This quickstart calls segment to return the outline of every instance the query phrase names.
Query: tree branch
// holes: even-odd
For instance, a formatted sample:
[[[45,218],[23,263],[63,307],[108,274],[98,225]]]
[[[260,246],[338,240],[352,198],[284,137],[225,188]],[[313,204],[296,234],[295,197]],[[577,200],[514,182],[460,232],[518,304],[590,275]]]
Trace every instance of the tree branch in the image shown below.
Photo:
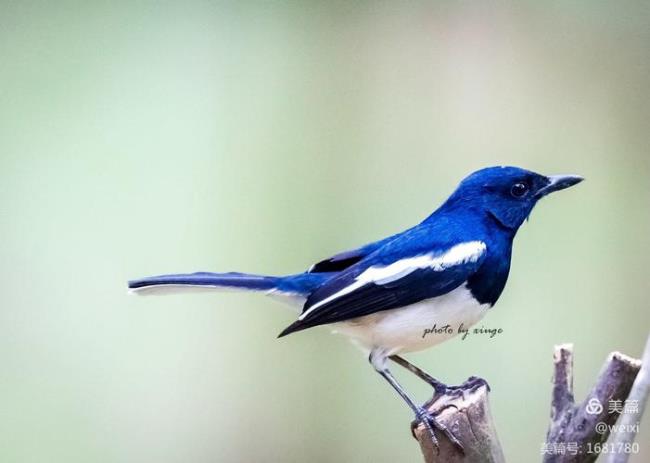
[[[564,344],[556,346],[553,357],[554,363],[554,385],[552,394],[551,411],[551,418],[554,422],[559,419],[566,408],[574,404],[573,387],[573,344]]]
[[[641,418],[645,408],[645,405],[650,394],[650,337],[649,335],[644,351],[641,368],[635,380],[627,400],[636,403],[638,406],[636,413],[624,413],[619,420],[620,430],[612,435],[610,441],[614,449],[625,449],[627,445],[631,445],[634,441],[639,428]],[[619,451],[610,453],[607,463],[623,463],[627,462],[631,452]]]
[[[555,348],[554,360],[555,366],[553,394],[551,402],[551,421],[548,431],[543,463],[583,463],[596,461],[598,445],[606,441],[609,434],[609,429],[616,421],[620,413],[620,409],[610,410],[608,406],[609,402],[622,403],[627,399],[642,362],[615,351],[609,355],[594,386],[583,402],[576,406],[574,403],[572,387],[572,345],[560,345]]]

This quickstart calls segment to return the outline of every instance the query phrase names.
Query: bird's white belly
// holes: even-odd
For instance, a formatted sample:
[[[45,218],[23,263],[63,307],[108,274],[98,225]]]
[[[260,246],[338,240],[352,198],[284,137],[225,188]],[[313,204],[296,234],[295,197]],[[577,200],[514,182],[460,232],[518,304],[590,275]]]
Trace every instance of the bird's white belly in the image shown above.
[[[479,303],[464,285],[447,294],[403,307],[379,312],[335,324],[335,331],[350,337],[362,346],[369,349],[378,348],[384,349],[387,355],[421,350],[440,343],[458,334],[461,326],[466,329],[479,321],[485,314],[490,305]]]

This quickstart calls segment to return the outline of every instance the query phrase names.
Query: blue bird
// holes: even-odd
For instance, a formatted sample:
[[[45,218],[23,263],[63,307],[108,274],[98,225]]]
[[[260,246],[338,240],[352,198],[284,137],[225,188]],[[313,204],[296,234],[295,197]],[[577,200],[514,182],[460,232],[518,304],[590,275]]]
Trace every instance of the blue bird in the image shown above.
[[[448,390],[446,386],[398,355],[428,348],[456,335],[461,325],[466,328],[478,322],[497,301],[503,290],[509,274],[513,240],[517,231],[539,200],[550,193],[570,187],[582,181],[583,177],[572,175],[545,176],[516,167],[490,167],[475,172],[464,179],[450,197],[421,223],[400,233],[333,256],[314,265],[305,272],[286,276],[267,276],[238,273],[198,273],[155,276],[129,281],[129,289],[144,294],[187,288],[214,289],[231,288],[265,293],[299,305],[301,312],[296,321],[282,331],[279,337],[320,325],[330,325],[335,331],[346,335],[368,351],[370,364],[398,393],[428,430],[436,446],[435,427],[460,447],[460,442],[436,418],[414,402],[395,379],[387,365],[390,360],[407,369],[440,391]],[[449,330],[430,329],[447,326]]]

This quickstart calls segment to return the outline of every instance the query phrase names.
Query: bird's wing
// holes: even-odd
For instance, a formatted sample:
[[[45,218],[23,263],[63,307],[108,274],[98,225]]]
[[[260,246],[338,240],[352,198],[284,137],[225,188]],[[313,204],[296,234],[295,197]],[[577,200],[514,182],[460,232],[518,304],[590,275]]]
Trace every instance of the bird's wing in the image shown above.
[[[487,247],[482,240],[460,242],[450,245],[431,247],[426,250],[420,245],[411,252],[399,252],[400,242],[396,241],[326,282],[309,296],[299,319],[282,332],[280,336],[314,326],[346,320],[381,311],[404,306],[447,293],[464,283],[480,266],[485,258]]]
[[[346,269],[360,261],[375,251],[402,234],[403,233],[399,233],[378,241],[372,242],[358,248],[342,252],[320,261],[310,267],[307,273],[320,273],[339,272]]]

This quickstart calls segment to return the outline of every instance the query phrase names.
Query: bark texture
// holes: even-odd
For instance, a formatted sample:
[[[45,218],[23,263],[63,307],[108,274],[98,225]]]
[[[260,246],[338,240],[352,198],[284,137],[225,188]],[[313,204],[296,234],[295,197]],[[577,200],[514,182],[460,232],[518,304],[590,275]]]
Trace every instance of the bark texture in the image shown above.
[[[443,395],[436,394],[431,401],[426,404],[426,408],[443,424],[447,427],[462,444],[464,452],[460,451],[443,433],[437,433],[439,444],[438,449],[434,446],[426,429],[421,423],[415,423],[414,434],[419,443],[426,463],[501,463],[505,461],[504,456],[496,432],[490,411],[488,399],[488,393],[489,389],[486,383],[476,385],[477,379],[471,379],[452,391]]]
[[[611,353],[606,360],[594,385],[585,399],[576,406],[573,395],[573,347],[569,344],[555,346],[554,363],[553,390],[551,404],[551,420],[546,439],[547,451],[543,459],[543,463],[586,463],[595,461],[599,454],[593,450],[608,439],[609,431],[605,428],[616,423],[621,412],[609,410],[608,404],[612,401],[619,401],[623,402],[627,399],[640,368],[641,362],[618,352]]]
[[[627,400],[634,401],[638,404],[638,413],[624,413],[619,422],[623,431],[619,431],[609,439],[615,449],[620,449],[634,442],[647,401],[650,394],[650,337],[649,335],[644,351],[641,368],[635,380]],[[628,461],[630,453],[620,452],[615,452],[608,455],[607,463],[624,463]]]

